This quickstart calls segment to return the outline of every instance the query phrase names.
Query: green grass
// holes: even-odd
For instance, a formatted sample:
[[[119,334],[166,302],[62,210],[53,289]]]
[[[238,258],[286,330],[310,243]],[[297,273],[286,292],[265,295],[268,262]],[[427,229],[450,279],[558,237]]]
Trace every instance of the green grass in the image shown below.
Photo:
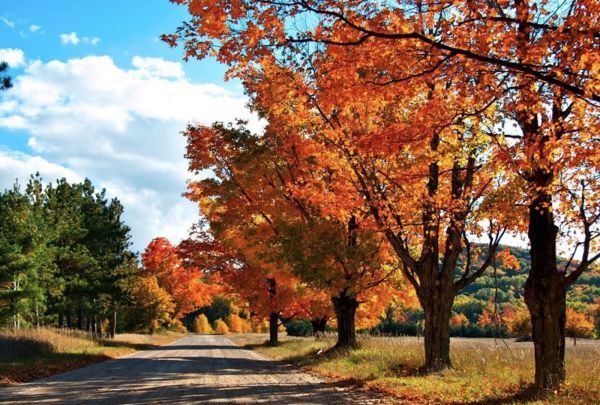
[[[179,338],[182,334],[153,335],[127,334],[117,335],[114,340],[93,338],[90,334],[82,331],[64,329],[44,328],[12,331],[8,330],[0,330],[0,385],[25,382],[82,367],[137,351],[153,348]]]
[[[379,390],[417,403],[466,404],[519,404],[523,403],[538,404],[600,404],[600,341],[578,340],[576,347],[569,340],[566,354],[567,380],[562,391],[545,399],[531,398],[528,394],[533,377],[533,347],[531,343],[519,343],[489,339],[452,339],[452,355],[453,369],[431,375],[424,375],[419,372],[423,362],[422,339],[408,337],[400,338],[386,338],[364,337],[359,340],[359,347],[343,353],[328,351],[335,343],[332,337],[317,341],[305,338],[285,338],[280,346],[272,348],[262,343],[265,335],[230,336],[237,344],[244,344],[272,358],[294,363],[320,375],[338,380],[348,380],[369,389]]]

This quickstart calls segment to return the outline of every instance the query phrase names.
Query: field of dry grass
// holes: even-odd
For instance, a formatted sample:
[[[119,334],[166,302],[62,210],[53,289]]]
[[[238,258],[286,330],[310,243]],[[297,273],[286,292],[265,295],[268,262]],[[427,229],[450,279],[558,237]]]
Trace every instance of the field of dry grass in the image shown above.
[[[435,375],[423,375],[418,371],[423,362],[422,339],[409,337],[397,338],[385,338],[365,337],[360,339],[360,347],[345,353],[328,352],[335,342],[332,336],[317,341],[311,338],[284,338],[280,346],[273,348],[263,345],[267,335],[228,335],[236,344],[245,345],[270,357],[294,363],[322,376],[352,382],[370,389],[383,391],[402,399],[424,404],[527,404],[546,405],[572,404],[579,405],[600,404],[600,341],[578,340],[576,347],[569,339],[566,355],[568,376],[563,391],[543,400],[531,398],[527,389],[533,378],[533,343],[517,343],[512,340],[474,339],[452,339],[452,359],[454,368]]]
[[[82,331],[74,330],[47,328],[14,331],[6,330],[0,330],[0,385],[24,382],[75,369],[120,356],[139,350],[149,349],[178,339],[183,335],[172,333],[161,335],[151,335],[128,334],[117,335],[114,340],[106,339],[95,339],[88,333]]]

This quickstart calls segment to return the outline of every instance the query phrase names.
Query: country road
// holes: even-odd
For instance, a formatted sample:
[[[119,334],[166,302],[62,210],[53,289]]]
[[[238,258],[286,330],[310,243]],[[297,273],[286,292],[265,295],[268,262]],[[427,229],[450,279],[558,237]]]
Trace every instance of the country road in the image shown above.
[[[322,404],[379,404],[385,401],[374,398],[363,392],[335,386],[286,364],[270,360],[257,353],[235,345],[225,336],[189,335],[178,341],[152,350],[138,352],[120,358],[45,379],[7,388],[0,388],[0,404],[168,404],[223,403]]]

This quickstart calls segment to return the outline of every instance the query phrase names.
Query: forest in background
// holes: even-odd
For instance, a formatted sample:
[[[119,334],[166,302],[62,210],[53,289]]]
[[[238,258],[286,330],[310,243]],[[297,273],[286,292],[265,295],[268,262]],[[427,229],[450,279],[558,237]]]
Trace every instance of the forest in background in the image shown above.
[[[46,185],[36,174],[24,188],[18,184],[0,194],[0,217],[2,226],[0,233],[0,322],[3,327],[21,328],[51,326],[87,330],[99,336],[113,336],[117,332],[155,332],[168,329],[215,333],[269,332],[268,317],[254,312],[255,307],[230,290],[226,292],[226,283],[191,265],[182,249],[159,237],[153,240],[140,256],[129,250],[129,228],[121,220],[123,208],[118,199],[107,200],[104,190],[97,191],[89,180],[72,184],[63,179]],[[525,336],[531,334],[522,294],[530,263],[527,249],[500,246],[501,250],[510,251],[513,261],[497,263],[457,296],[452,309],[451,332],[453,336],[478,337]],[[600,338],[600,272],[594,269],[581,277],[568,293],[568,336]],[[418,335],[423,333],[423,312],[413,300],[402,300],[378,308],[379,312],[358,320],[359,329],[367,333],[390,335]],[[290,335],[308,336],[320,331],[335,330],[335,321],[327,299],[315,302],[322,307],[321,318],[310,319],[306,310],[282,315],[280,330],[285,326]],[[296,306],[306,306],[312,297],[299,295]]]

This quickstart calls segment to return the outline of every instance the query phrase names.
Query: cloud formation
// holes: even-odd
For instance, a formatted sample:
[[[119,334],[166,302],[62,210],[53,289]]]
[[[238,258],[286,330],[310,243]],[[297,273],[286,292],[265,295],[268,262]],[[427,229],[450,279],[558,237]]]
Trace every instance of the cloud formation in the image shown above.
[[[141,250],[153,237],[163,235],[176,242],[185,235],[190,225],[198,219],[197,207],[181,197],[188,177],[185,159],[185,142],[179,132],[191,121],[209,124],[215,121],[229,121],[239,118],[250,120],[255,129],[260,130],[260,123],[245,107],[246,99],[213,84],[195,84],[187,79],[180,64],[158,58],[134,57],[130,69],[117,66],[109,56],[88,56],[67,61],[31,62],[22,75],[16,77],[14,87],[3,95],[0,104],[0,127],[25,131],[29,136],[28,145],[37,156],[9,153],[0,154],[0,188],[9,187],[15,177],[23,178],[45,166],[47,182],[66,174],[90,178],[100,187],[105,187],[111,196],[117,196],[125,206],[125,219],[132,228],[135,249]],[[16,161],[20,169],[11,169]]]
[[[100,38],[96,37],[85,37],[79,38],[76,32],[72,32],[67,34],[60,34],[60,38],[63,45],[76,45],[80,43],[90,44],[95,46],[100,42]]]
[[[0,61],[4,61],[12,68],[16,68],[21,66],[25,64],[25,60],[24,53],[21,49],[5,48],[0,50]]]

